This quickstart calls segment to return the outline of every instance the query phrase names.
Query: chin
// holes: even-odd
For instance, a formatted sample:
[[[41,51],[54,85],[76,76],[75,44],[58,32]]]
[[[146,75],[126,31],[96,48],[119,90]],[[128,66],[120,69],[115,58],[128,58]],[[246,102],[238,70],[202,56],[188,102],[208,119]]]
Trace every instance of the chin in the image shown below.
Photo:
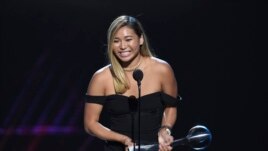
[[[132,60],[132,57],[130,56],[126,57],[118,57],[121,62],[128,62]]]

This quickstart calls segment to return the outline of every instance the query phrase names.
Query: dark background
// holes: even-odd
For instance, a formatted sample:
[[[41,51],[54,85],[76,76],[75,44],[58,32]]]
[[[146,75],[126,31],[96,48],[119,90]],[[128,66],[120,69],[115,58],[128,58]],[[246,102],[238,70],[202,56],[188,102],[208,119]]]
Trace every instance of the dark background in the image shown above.
[[[264,131],[255,124],[256,116],[252,114],[253,107],[251,103],[253,99],[259,99],[255,96],[254,85],[256,72],[253,64],[256,60],[253,52],[255,48],[256,10],[256,2],[242,1],[212,1],[205,0],[201,1],[177,0],[154,1],[142,0],[131,1],[115,0],[45,0],[10,0],[1,2],[1,72],[0,151],[27,151],[62,150],[69,151],[100,150],[101,142],[85,133],[83,127],[83,97],[92,74],[101,67],[108,63],[105,55],[106,33],[111,21],[118,16],[124,14],[131,15],[138,18],[143,24],[153,48],[158,57],[163,59],[170,63],[174,70],[179,86],[179,92],[183,99],[179,106],[178,120],[173,131],[175,138],[185,137],[190,128],[198,124],[208,126],[214,139],[207,150],[214,151],[222,151],[255,150],[262,147],[256,144],[263,141],[262,137],[248,137],[256,132],[251,129],[253,125],[258,134]],[[264,117],[264,110],[259,110],[257,118]],[[187,147],[182,146],[174,150],[191,150]]]

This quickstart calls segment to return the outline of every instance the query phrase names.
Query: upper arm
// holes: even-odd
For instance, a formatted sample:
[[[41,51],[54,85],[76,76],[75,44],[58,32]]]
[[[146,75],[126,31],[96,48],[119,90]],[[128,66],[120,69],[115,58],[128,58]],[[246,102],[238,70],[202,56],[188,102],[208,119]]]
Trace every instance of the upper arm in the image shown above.
[[[161,88],[163,92],[175,98],[177,98],[178,93],[177,90],[177,83],[173,70],[170,65],[166,62],[165,62],[160,65],[161,82]],[[167,125],[171,127],[175,124],[177,116],[177,108],[173,106],[168,106],[170,107],[166,107],[164,111],[164,115],[162,121],[162,125]]]
[[[99,124],[100,117],[103,107],[101,104],[93,103],[85,103],[84,110],[84,128],[86,132],[94,136],[95,134],[96,129]]]
[[[163,92],[172,96],[175,98],[176,98],[178,94],[177,90],[178,91],[177,85],[177,81],[174,74],[172,67],[167,63],[166,62],[162,64],[161,71],[161,87]]]
[[[88,95],[97,96],[104,96],[105,94],[105,82],[103,82],[105,79],[105,73],[104,75],[103,71],[97,71],[92,77],[89,83],[86,94]],[[98,122],[100,117],[101,112],[103,107],[101,104],[91,103],[85,103],[84,114],[84,120],[86,125],[88,125],[92,122]]]
[[[103,106],[99,104],[93,103],[85,103],[84,119],[85,123],[86,124],[90,124],[92,122],[98,122],[100,117],[100,116]]]

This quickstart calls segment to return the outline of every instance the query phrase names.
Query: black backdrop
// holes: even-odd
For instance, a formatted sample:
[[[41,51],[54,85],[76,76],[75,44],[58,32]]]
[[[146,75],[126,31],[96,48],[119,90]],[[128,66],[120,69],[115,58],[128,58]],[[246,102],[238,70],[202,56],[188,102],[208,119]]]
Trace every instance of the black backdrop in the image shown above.
[[[173,68],[179,85],[179,92],[183,99],[179,106],[178,120],[174,129],[175,138],[184,137],[192,126],[199,124],[206,125],[211,131],[213,136],[212,145],[206,150],[221,151],[234,151],[246,149],[256,149],[256,146],[249,146],[248,131],[248,119],[253,119],[249,102],[253,97],[252,93],[254,71],[253,66],[254,59],[252,50],[254,50],[256,21],[255,17],[256,5],[250,2],[240,1],[191,1],[181,0],[152,1],[144,0],[128,1],[116,0],[112,1],[104,0],[93,0],[89,1],[81,0],[30,0],[26,1],[10,0],[1,2],[1,95],[0,138],[0,150],[23,150],[27,151],[58,150],[100,150],[101,141],[86,134],[83,129],[83,97],[92,74],[107,63],[105,55],[106,34],[108,26],[115,17],[123,14],[132,15],[138,18],[143,24],[153,48],[157,56],[169,62]],[[187,146],[176,150],[190,150]]]

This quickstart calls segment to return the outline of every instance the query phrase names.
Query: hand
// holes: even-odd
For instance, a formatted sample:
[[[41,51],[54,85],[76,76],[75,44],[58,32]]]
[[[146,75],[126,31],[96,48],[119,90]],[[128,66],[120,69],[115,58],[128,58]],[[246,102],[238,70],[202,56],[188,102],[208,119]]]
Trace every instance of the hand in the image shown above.
[[[131,141],[133,140],[128,137],[126,135],[123,139],[123,142],[122,142],[125,146],[125,151],[128,151],[128,147],[130,147],[134,145],[135,144]]]
[[[158,134],[159,150],[160,151],[170,151],[172,150],[172,146],[171,145],[174,140],[173,136],[169,135],[171,134],[169,133],[163,128],[159,130]]]

